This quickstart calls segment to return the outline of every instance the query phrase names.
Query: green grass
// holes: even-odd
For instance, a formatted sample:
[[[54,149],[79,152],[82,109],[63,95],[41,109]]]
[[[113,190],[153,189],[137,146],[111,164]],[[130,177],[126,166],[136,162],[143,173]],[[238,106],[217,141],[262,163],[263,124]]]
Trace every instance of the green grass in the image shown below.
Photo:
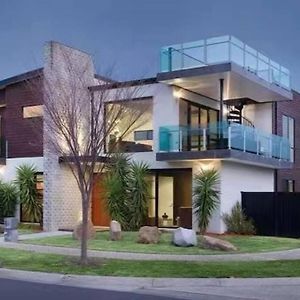
[[[215,251],[204,249],[197,247],[190,247],[186,248],[182,247],[176,247],[171,244],[172,234],[168,233],[163,233],[159,244],[152,244],[148,245],[136,243],[137,236],[137,232],[124,232],[122,241],[109,241],[109,232],[98,232],[95,239],[89,241],[89,244],[88,248],[92,250],[130,252],[145,253],[180,254],[223,254],[223,251]],[[285,250],[297,248],[300,248],[300,240],[296,239],[271,237],[249,236],[229,236],[220,237],[232,242],[238,249],[237,253],[244,253],[263,252]],[[65,235],[67,236],[51,237],[24,241],[24,243],[43,245],[48,245],[64,247],[70,247],[79,248],[79,242],[72,239],[71,235]]]
[[[39,224],[29,223],[20,223],[18,226],[18,231],[19,235],[28,234],[37,233],[42,231]],[[0,237],[3,236],[3,233],[0,233]]]
[[[70,257],[50,254],[39,254],[31,252],[9,249],[1,249],[0,254],[0,266],[4,268],[16,269],[67,274],[95,275],[112,276],[152,277],[210,278],[215,277],[219,278],[232,277],[237,277],[241,278],[250,277],[296,277],[300,276],[300,260],[280,261],[254,262],[185,262],[159,261],[135,261],[113,260],[94,260],[88,267],[80,267],[75,259]]]

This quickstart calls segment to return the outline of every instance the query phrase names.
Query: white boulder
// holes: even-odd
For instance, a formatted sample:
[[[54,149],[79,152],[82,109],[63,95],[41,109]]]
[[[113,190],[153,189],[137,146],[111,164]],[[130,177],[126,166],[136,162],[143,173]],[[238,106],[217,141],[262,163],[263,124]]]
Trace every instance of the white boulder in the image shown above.
[[[196,232],[193,230],[180,227],[174,231],[173,234],[173,243],[174,245],[182,247],[197,246],[197,239]]]

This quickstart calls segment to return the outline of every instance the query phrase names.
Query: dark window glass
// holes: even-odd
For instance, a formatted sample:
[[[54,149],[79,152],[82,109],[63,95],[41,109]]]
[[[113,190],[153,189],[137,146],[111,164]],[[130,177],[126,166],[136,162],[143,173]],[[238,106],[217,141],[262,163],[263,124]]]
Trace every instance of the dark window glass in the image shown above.
[[[294,192],[295,190],[295,180],[289,179],[284,179],[284,191],[287,192]]]
[[[134,134],[134,140],[137,141],[153,140],[153,130],[142,130],[140,131],[135,131]]]
[[[294,118],[287,116],[283,115],[282,120],[282,136],[287,138],[289,140],[291,148],[290,153],[291,160],[293,163],[294,159],[294,134],[295,122]]]

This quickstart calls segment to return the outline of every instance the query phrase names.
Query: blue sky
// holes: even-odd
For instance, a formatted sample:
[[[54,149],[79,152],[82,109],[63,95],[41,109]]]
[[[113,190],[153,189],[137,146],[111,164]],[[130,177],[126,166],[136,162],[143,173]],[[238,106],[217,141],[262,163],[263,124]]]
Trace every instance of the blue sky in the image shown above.
[[[113,66],[115,77],[119,79],[129,79],[156,75],[159,68],[159,50],[161,46],[227,34],[233,35],[290,69],[293,88],[300,90],[300,23],[299,19],[300,11],[300,0],[160,0],[25,0],[21,1],[13,0],[1,0],[0,9],[0,80],[11,76],[42,66],[43,46],[46,41],[56,40],[86,51],[93,55],[98,72],[105,73]]]

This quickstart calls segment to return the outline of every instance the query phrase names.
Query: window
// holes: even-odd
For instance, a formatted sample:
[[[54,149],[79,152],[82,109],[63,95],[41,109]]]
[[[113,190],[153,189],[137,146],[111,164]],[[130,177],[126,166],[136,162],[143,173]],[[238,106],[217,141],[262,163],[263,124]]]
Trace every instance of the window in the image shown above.
[[[283,114],[282,121],[282,134],[284,138],[285,136],[289,140],[291,148],[290,152],[290,156],[292,163],[294,160],[294,133],[295,123],[294,118],[284,115]]]
[[[23,118],[29,118],[42,117],[43,115],[43,106],[41,105],[36,105],[34,106],[29,106],[23,107]]]
[[[153,130],[140,130],[138,131],[134,131],[134,140],[136,141],[140,141],[153,140]]]
[[[294,192],[295,190],[295,180],[289,179],[284,179],[283,182],[284,180],[284,185],[283,185],[285,193],[286,192]]]

